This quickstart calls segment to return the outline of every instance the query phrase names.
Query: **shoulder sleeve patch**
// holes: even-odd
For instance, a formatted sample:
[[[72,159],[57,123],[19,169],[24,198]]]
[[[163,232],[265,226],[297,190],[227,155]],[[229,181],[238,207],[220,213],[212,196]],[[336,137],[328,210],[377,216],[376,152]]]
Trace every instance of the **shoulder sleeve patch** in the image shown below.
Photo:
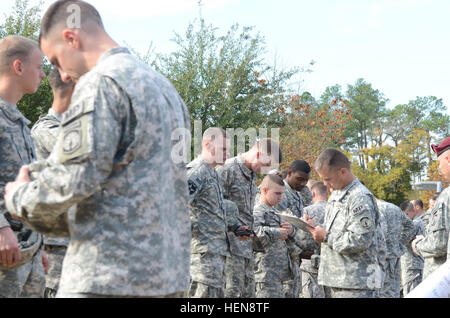
[[[88,133],[87,129],[89,117],[82,117],[66,126],[65,125],[61,132],[61,141],[58,143],[59,147],[58,154],[58,159],[59,163],[63,163],[68,161],[79,157],[90,152],[88,141]]]
[[[189,194],[191,197],[195,196],[195,195],[201,187],[202,186],[202,182],[201,179],[197,178],[193,178],[188,180]]]

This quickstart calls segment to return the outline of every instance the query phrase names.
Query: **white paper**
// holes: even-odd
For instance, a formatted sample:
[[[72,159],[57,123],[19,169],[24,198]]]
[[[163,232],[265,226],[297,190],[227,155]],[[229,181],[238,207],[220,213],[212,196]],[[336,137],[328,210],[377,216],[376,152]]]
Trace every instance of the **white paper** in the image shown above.
[[[407,294],[405,298],[450,298],[450,262],[448,259],[447,262],[442,265],[432,273],[420,284],[413,290],[408,294]]]

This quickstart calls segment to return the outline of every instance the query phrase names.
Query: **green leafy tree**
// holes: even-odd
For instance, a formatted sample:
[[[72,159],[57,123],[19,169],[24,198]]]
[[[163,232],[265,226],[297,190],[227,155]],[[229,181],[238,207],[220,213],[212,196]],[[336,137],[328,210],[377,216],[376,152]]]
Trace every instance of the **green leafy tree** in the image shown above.
[[[282,120],[280,113],[276,110],[283,96],[287,91],[287,81],[300,71],[296,68],[286,71],[279,71],[264,61],[265,45],[264,38],[251,27],[240,28],[237,24],[233,25],[225,35],[218,35],[218,29],[200,19],[196,24],[190,23],[184,36],[177,34],[173,40],[178,46],[177,50],[167,55],[158,55],[153,63],[157,70],[169,78],[185,102],[190,112],[192,121],[201,120],[204,129],[214,126],[229,128],[273,127],[281,125]]]
[[[380,129],[382,122],[379,120],[384,116],[385,106],[387,100],[379,90],[373,88],[371,84],[364,81],[364,79],[358,79],[354,85],[348,85],[345,99],[354,120],[348,123],[344,133],[346,140],[346,144],[349,149],[355,150],[358,155],[360,166],[366,170],[368,159],[362,152],[362,150],[368,148],[371,141],[380,144],[374,136],[379,136],[379,134],[373,134],[375,128]]]
[[[11,12],[7,15],[5,15],[5,22],[0,27],[0,39],[10,35],[20,35],[34,40],[38,39],[39,30],[41,18],[41,8],[43,4],[42,0],[33,5],[31,5],[29,0],[16,0]],[[41,85],[37,93],[30,95],[25,95],[18,104],[18,107],[24,116],[34,123],[38,119],[40,115],[45,114],[51,106],[53,98],[52,92],[46,77],[41,83]],[[51,68],[50,64],[46,61],[44,64],[44,70],[47,75]]]

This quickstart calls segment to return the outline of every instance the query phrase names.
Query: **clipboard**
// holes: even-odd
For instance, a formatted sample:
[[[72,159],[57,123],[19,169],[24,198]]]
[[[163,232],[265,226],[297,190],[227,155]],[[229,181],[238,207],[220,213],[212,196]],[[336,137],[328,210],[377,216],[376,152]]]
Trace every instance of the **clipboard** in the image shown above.
[[[296,227],[308,233],[310,233],[307,228],[308,226],[311,227],[310,225],[301,219],[295,216],[285,214],[281,213],[276,213],[283,221],[287,222]]]

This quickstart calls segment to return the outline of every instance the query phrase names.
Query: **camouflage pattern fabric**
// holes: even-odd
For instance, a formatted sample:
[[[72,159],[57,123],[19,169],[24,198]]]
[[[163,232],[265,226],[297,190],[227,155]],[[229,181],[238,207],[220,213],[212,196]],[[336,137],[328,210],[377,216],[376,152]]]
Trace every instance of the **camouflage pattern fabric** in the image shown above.
[[[401,257],[402,280],[403,290],[403,295],[406,295],[419,284],[421,283],[422,279],[424,263],[423,257],[416,255],[412,250],[411,244],[406,245],[406,252]],[[424,228],[422,220],[420,216],[416,216],[413,220],[414,227],[415,233],[414,237],[418,235],[424,235]]]
[[[255,298],[255,289],[254,266],[254,259],[253,257],[249,259],[247,258],[232,254],[232,256],[226,258],[225,275],[226,278],[225,295],[226,298]]]
[[[302,298],[323,298],[325,297],[322,286],[318,285],[318,269],[317,265],[312,267],[311,260],[303,259],[300,267],[301,271],[302,279]],[[319,201],[305,208],[304,213],[314,220],[317,225],[323,225],[325,216],[327,201]],[[314,252],[313,256],[320,260],[320,244],[316,242],[311,242],[311,245],[314,244]],[[306,236],[305,240],[309,238]]]
[[[305,207],[309,206],[313,204],[313,195],[309,187],[305,186],[300,192],[301,196],[302,196],[303,202],[304,207]]]
[[[224,289],[225,283],[224,279],[225,271],[225,263],[226,259],[225,256],[209,252],[205,253],[196,253],[191,255],[191,268],[190,266],[191,281],[189,293],[189,297],[196,298],[224,298]]]
[[[346,289],[330,287],[324,287],[325,298],[376,298],[377,294],[375,290],[359,289]]]
[[[46,288],[53,290],[54,295],[58,289],[62,270],[62,267],[67,248],[63,246],[55,245],[45,245],[45,251],[48,257],[49,263],[50,263],[48,273],[46,276]]]
[[[378,276],[380,268],[377,256],[377,230],[380,220],[379,213],[374,196],[356,179],[343,189],[333,191],[328,201],[324,224],[324,228],[328,233],[326,240],[321,244],[321,255],[318,279],[320,285],[337,288],[373,291],[381,287],[382,279]]]
[[[7,202],[8,209],[38,231],[56,233],[68,226],[70,230],[70,242],[64,263],[59,289],[63,293],[80,293],[116,296],[160,296],[187,291],[189,287],[189,276],[191,229],[188,206],[189,197],[184,159],[172,158],[172,149],[179,144],[172,135],[176,132],[184,145],[190,130],[190,121],[187,109],[177,92],[167,79],[133,57],[126,48],[116,47],[104,53],[92,70],[82,76],[75,87],[70,107],[63,115],[60,135],[56,146],[47,161],[34,163],[30,168],[34,181],[16,188]],[[76,212],[61,217],[73,204],[77,204]]]
[[[294,226],[294,237],[286,241],[291,260],[295,268],[294,275],[294,279],[284,282],[283,287],[285,291],[285,298],[298,298],[301,292],[302,280],[301,282],[300,261],[300,255],[303,250],[302,239],[303,241],[302,233],[298,233],[297,229]],[[282,200],[276,208],[280,211],[284,211],[288,209],[292,212],[294,216],[301,218],[304,212],[304,205],[302,195],[297,191],[291,188],[287,181],[284,179],[285,189]]]
[[[10,226],[4,215],[7,211],[4,200],[4,190],[7,183],[15,180],[17,174],[21,167],[30,163],[35,160],[35,155],[33,143],[28,126],[30,123],[20,112],[15,105],[11,104],[0,98],[0,228],[6,227]],[[40,253],[38,253],[31,262],[16,269],[8,270],[0,270],[0,297],[42,297],[44,289],[45,279],[42,264],[39,267],[40,259]]]
[[[281,287],[284,281],[292,280],[296,274],[296,269],[293,265],[290,258],[286,241],[280,239],[281,235],[280,229],[282,221],[280,217],[275,214],[278,210],[274,207],[270,207],[261,202],[254,207],[254,226],[256,235],[264,249],[264,252],[255,252],[255,283],[264,283],[264,286],[270,289],[264,292],[260,291],[259,295],[265,295],[269,297],[282,297],[282,292],[284,290],[277,287]],[[273,288],[269,287],[273,284]]]
[[[402,254],[404,254],[406,247],[414,237],[414,224],[402,210],[393,204],[379,200],[377,203],[379,211],[385,219],[387,227],[385,235],[387,252],[387,263],[386,274],[383,287],[380,296],[386,298],[400,298],[401,284],[401,271],[400,258]]]
[[[50,108],[47,115],[41,117],[35,124],[31,130],[31,135],[33,139],[35,147],[36,156],[38,160],[42,160],[47,159],[50,155],[57,141],[60,131],[61,116],[57,112]],[[69,244],[69,238],[52,238],[44,236],[44,244],[49,245],[54,245],[67,247]]]
[[[449,234],[450,230],[450,188],[446,188],[439,196],[433,208],[430,213],[428,222],[425,231],[425,238],[417,241],[415,245],[416,250],[424,259],[424,266],[423,279],[424,279],[443,264],[446,262],[447,258]]]
[[[223,202],[223,195],[216,170],[209,166],[205,160],[199,157],[187,165],[187,175],[190,192],[191,201],[190,206],[190,214],[192,230],[191,253],[213,253],[225,256],[230,256],[229,247],[226,234],[227,230],[226,217]]]
[[[253,208],[255,204],[256,190],[256,174],[246,166],[242,154],[227,160],[224,165],[216,168],[219,176],[224,198],[233,202],[237,205],[239,212],[238,218],[240,225],[247,226],[251,231],[253,228]],[[253,259],[253,239],[242,241],[230,234],[230,244],[236,247],[234,254],[227,262],[227,268],[226,273],[227,277],[226,292],[227,297],[246,297],[253,298],[255,294],[254,276]],[[243,262],[242,257],[248,260]],[[239,292],[236,288],[242,288]],[[246,267],[242,268],[243,264]]]

